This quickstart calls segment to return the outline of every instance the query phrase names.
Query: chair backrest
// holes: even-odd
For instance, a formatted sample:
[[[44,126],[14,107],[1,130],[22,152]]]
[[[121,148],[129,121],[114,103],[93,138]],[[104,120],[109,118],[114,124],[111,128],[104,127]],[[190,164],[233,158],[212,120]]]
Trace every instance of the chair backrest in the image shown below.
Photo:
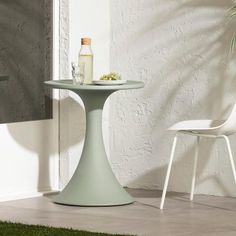
[[[219,127],[220,131],[225,133],[227,134],[231,134],[236,133],[236,103],[235,103],[231,112],[227,120]]]

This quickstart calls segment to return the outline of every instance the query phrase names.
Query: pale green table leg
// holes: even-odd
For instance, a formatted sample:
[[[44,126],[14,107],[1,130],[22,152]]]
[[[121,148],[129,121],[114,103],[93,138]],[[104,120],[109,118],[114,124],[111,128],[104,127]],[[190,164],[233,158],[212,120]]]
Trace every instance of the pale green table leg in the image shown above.
[[[62,204],[84,206],[102,206],[123,205],[132,203],[133,201],[132,197],[124,190],[118,182],[112,171],[106,156],[102,133],[102,112],[104,104],[107,98],[113,91],[79,91],[81,92],[74,91],[81,97],[84,103],[86,112],[86,133],[84,146],[81,158],[78,166],[73,176],[68,184],[63,191],[53,198],[54,202]]]

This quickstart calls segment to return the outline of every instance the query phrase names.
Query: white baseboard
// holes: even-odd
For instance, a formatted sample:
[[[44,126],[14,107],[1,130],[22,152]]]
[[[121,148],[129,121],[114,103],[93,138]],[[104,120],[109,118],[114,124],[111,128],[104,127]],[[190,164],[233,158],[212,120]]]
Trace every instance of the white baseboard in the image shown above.
[[[57,193],[60,191],[58,190],[44,190],[46,191],[25,192],[14,194],[16,193],[12,194],[0,195],[0,202],[4,202],[9,201],[18,200],[30,198],[40,197],[46,195],[55,194],[53,193]]]

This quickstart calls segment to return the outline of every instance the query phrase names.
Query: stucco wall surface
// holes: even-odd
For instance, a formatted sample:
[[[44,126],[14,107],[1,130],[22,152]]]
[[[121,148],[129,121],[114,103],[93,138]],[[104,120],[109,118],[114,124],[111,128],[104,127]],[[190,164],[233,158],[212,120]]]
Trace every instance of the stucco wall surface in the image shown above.
[[[110,150],[112,167],[122,184],[130,187],[141,188],[162,188],[169,158],[173,134],[165,131],[169,126],[178,121],[189,119],[217,119],[227,117],[230,107],[236,99],[235,58],[229,54],[229,45],[232,34],[233,22],[228,22],[226,15],[227,9],[232,5],[232,1],[188,0],[175,1],[167,0],[111,0],[110,4],[111,24],[111,70],[120,72],[123,78],[133,80],[139,80],[145,82],[145,88],[138,91],[132,91],[120,92],[112,96],[110,107],[110,144]],[[236,196],[236,190],[224,141],[214,141],[202,138],[201,145],[196,192],[208,194]],[[195,137],[180,136],[170,182],[169,190],[184,192],[189,192],[190,188]],[[233,150],[236,157],[235,137],[231,138]]]

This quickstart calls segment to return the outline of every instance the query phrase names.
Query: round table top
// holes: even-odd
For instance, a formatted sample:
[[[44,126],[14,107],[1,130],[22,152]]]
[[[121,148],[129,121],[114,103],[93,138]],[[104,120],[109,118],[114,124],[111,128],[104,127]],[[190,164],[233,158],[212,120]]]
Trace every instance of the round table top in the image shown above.
[[[77,90],[97,90],[95,91],[102,90],[115,90],[113,91],[121,90],[144,88],[144,83],[139,81],[127,81],[127,83],[120,85],[97,85],[93,84],[89,85],[84,84],[82,85],[74,85],[72,80],[53,80],[49,81],[46,81],[43,83],[47,86],[54,88],[60,89]]]

